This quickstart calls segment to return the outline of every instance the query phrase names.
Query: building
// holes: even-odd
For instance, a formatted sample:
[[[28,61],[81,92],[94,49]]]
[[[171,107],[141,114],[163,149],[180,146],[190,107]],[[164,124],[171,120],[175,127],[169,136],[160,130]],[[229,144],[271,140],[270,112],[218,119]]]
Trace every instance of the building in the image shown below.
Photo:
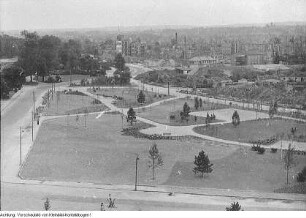
[[[247,57],[246,55],[242,55],[236,54],[237,55],[233,55],[232,58],[232,65],[239,66],[247,65]]]
[[[123,49],[123,45],[122,41],[118,41],[117,39],[116,44],[116,51],[117,53],[121,53],[122,55]]]
[[[175,69],[178,74],[184,74],[188,75],[189,73],[192,69],[188,67],[176,67]]]
[[[190,59],[189,60],[190,65],[195,65],[202,66],[213,65],[218,63],[217,59],[209,56],[202,56],[200,57],[194,57]]]
[[[122,54],[125,56],[130,56],[130,44],[129,40],[123,40],[122,43]]]
[[[246,59],[247,59],[246,61],[248,65],[258,65],[265,64],[264,55],[265,54],[259,53],[250,53],[246,55]]]

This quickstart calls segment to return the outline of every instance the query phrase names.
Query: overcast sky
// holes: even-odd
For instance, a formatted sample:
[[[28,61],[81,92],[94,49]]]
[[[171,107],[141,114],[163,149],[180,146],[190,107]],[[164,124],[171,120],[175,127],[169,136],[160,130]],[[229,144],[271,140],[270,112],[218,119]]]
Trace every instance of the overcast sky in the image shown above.
[[[85,28],[98,27],[121,26],[173,25],[189,25],[200,26],[221,25],[262,23],[292,21],[306,21],[306,0],[0,0],[0,30],[7,30],[37,29],[54,28]]]

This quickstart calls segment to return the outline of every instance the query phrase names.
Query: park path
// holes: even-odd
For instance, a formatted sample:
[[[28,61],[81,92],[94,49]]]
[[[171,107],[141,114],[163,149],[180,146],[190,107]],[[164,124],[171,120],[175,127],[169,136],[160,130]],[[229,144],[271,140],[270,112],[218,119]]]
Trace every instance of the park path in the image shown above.
[[[218,142],[223,144],[243,146],[251,147],[253,144],[222,139],[206,135],[204,135],[194,132],[193,128],[200,126],[207,126],[204,124],[198,124],[186,126],[172,126],[158,123],[140,116],[137,116],[137,120],[150,124],[154,126],[146,129],[141,130],[142,133],[149,135],[155,134],[160,135],[183,136],[194,136],[203,139]],[[111,111],[116,111],[122,113],[123,115],[127,114],[128,108],[119,108],[111,103],[115,100],[112,98],[106,98],[100,95],[93,94],[88,91],[89,87],[71,87],[72,90],[77,90],[84,93],[89,96],[97,99],[110,108]],[[153,107],[164,103],[168,101],[172,101],[176,99],[182,98],[186,98],[187,95],[175,92],[176,96],[172,98],[162,100],[149,105],[133,108],[136,110]],[[257,114],[253,113],[252,112],[252,116],[243,116],[243,121],[254,120],[255,116],[259,118],[268,118],[267,114],[261,112],[257,112]],[[284,141],[280,144],[278,142],[272,145],[261,147],[270,148],[284,149],[288,148],[290,141]],[[221,125],[231,123],[231,119],[229,119],[230,116],[222,114],[220,119],[225,121],[216,123],[212,123],[209,125]],[[294,142],[294,146],[296,150],[302,151],[306,151],[306,143],[298,143]],[[193,112],[193,114],[205,117],[208,111],[201,111],[199,112]],[[235,109],[241,113],[246,110],[239,109]],[[290,118],[294,120],[298,120],[300,119]],[[222,112],[228,109],[220,110]],[[305,120],[301,120],[299,121],[305,122]],[[286,116],[282,118],[287,118]]]

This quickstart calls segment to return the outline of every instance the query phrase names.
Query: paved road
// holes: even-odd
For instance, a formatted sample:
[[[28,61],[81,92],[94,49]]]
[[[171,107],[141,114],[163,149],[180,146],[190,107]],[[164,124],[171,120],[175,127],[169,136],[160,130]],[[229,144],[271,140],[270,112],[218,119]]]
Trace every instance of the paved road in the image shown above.
[[[25,129],[22,135],[22,154],[23,160],[31,146],[31,130],[30,126],[31,122],[32,96],[32,90],[28,88],[10,107],[10,109],[3,114],[1,122],[1,134],[2,164],[1,162],[2,206],[2,210],[41,210],[44,199],[49,196],[53,204],[53,210],[94,210],[99,207],[101,201],[106,198],[109,193],[112,193],[115,198],[118,198],[118,205],[120,205],[120,209],[133,210],[224,210],[224,208],[234,201],[239,201],[243,206],[245,210],[302,210],[306,208],[306,197],[299,195],[275,194],[274,200],[261,193],[257,193],[253,195],[247,192],[238,193],[234,190],[230,196],[226,195],[223,190],[213,190],[211,189],[203,190],[203,195],[194,195],[190,189],[183,193],[179,193],[182,189],[180,187],[174,196],[168,196],[169,191],[175,189],[162,187],[140,187],[141,191],[136,192],[132,192],[133,186],[109,186],[81,183],[66,182],[34,181],[22,180],[17,176],[19,169],[19,125]],[[51,86],[45,85],[36,86],[35,91],[37,98],[36,105],[45,91]],[[107,104],[115,109],[117,109],[110,105],[112,99],[108,99]],[[35,134],[39,127],[35,125]]]

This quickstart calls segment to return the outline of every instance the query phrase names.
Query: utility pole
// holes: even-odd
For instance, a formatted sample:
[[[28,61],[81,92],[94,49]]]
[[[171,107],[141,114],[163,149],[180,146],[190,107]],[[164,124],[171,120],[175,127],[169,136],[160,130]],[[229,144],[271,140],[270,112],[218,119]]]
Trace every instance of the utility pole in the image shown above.
[[[123,120],[124,116],[123,111],[123,107],[122,110],[121,114],[122,122],[122,130],[123,128]]]
[[[169,84],[170,84],[168,80],[168,97],[170,94]]]
[[[21,137],[22,131],[20,126],[20,165],[19,163],[20,167],[22,163],[22,150]]]
[[[137,155],[136,160],[136,166],[135,181],[135,191],[137,191],[138,177],[138,165],[139,155]]]
[[[72,79],[72,72],[70,68],[70,85],[71,87]]]
[[[32,111],[32,127],[31,130],[32,128],[31,134],[32,132],[32,143],[33,141],[33,125],[34,115],[34,111]]]
[[[35,102],[36,98],[35,100],[35,94],[33,90],[33,101],[34,111],[35,113]]]

